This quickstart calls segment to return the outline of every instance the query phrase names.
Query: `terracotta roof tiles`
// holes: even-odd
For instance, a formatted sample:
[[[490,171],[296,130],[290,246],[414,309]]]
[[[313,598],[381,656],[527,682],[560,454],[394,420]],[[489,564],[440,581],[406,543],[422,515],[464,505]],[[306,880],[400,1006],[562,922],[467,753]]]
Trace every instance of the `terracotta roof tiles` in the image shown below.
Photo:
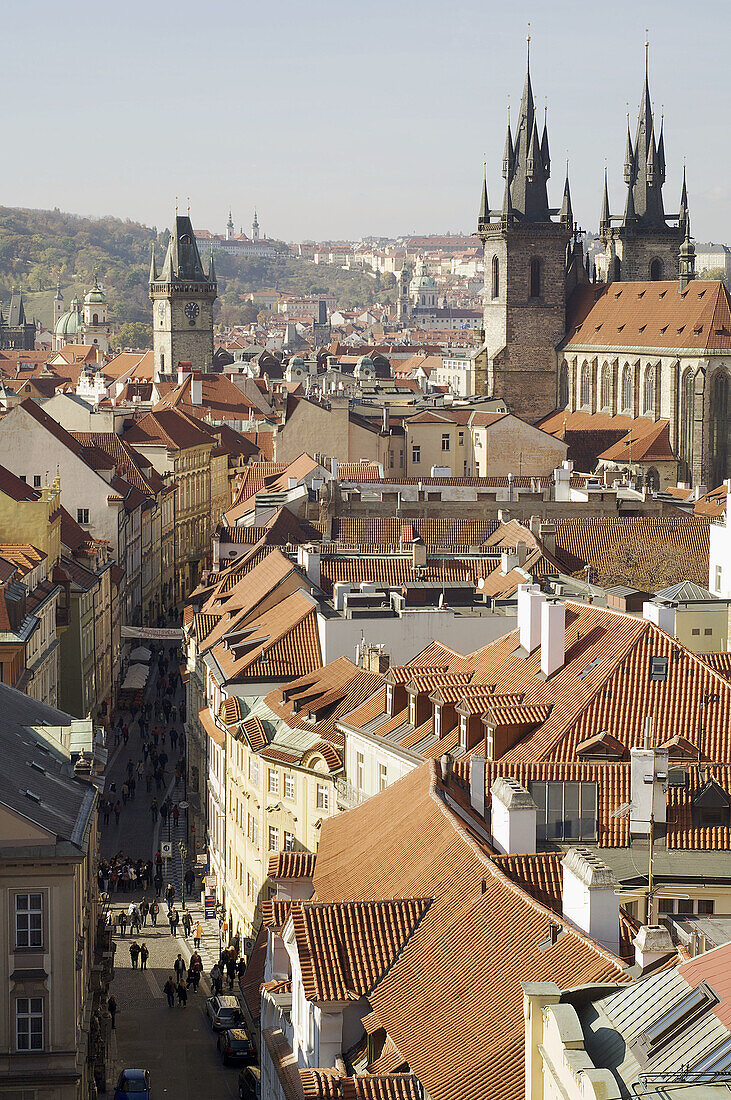
[[[269,858],[267,875],[270,879],[311,879],[314,874],[316,855],[305,851],[294,851],[292,852],[281,852]]]

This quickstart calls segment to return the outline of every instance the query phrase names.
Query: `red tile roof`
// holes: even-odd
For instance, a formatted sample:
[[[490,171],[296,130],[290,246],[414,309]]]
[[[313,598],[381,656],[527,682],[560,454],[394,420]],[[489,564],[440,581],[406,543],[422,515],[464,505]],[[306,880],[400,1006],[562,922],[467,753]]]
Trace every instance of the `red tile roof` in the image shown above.
[[[312,879],[314,872],[316,855],[305,851],[298,851],[294,852],[281,852],[276,855],[270,856],[267,871],[268,877],[275,880],[280,879]]]

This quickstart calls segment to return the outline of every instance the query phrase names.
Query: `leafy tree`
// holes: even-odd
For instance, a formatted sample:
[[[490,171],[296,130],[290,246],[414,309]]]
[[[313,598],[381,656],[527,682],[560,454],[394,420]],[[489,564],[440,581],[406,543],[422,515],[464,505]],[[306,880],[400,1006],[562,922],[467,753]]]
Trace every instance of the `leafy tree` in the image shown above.
[[[152,325],[139,322],[125,322],[113,333],[113,343],[116,347],[125,348],[143,348],[148,349],[152,347]]]

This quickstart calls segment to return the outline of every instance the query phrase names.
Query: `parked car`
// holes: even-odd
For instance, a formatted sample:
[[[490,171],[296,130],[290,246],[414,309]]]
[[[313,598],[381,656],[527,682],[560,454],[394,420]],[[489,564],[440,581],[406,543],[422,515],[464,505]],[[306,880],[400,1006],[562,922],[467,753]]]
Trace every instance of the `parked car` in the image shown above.
[[[151,1080],[149,1071],[139,1068],[129,1068],[121,1071],[114,1095],[114,1100],[128,1100],[131,1096],[136,1100],[151,1100]]]
[[[220,1033],[217,1042],[217,1047],[224,1064],[249,1063],[256,1060],[256,1054],[255,1049],[246,1031],[240,1028],[230,1028]]]
[[[260,1100],[260,1069],[256,1066],[248,1066],[239,1073],[238,1090],[239,1100]]]
[[[218,995],[206,999],[206,1013],[213,1029],[217,1031],[223,1031],[231,1028],[235,1028],[242,1022],[243,1015],[236,996],[226,995]]]

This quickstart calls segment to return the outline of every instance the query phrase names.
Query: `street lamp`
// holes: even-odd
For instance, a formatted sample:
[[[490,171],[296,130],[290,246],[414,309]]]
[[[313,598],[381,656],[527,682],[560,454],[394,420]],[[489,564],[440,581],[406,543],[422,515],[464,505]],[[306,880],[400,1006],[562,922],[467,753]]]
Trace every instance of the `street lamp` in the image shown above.
[[[187,845],[182,841],[178,843],[181,861],[181,890],[182,908],[186,909],[185,896],[185,861],[187,854]]]

